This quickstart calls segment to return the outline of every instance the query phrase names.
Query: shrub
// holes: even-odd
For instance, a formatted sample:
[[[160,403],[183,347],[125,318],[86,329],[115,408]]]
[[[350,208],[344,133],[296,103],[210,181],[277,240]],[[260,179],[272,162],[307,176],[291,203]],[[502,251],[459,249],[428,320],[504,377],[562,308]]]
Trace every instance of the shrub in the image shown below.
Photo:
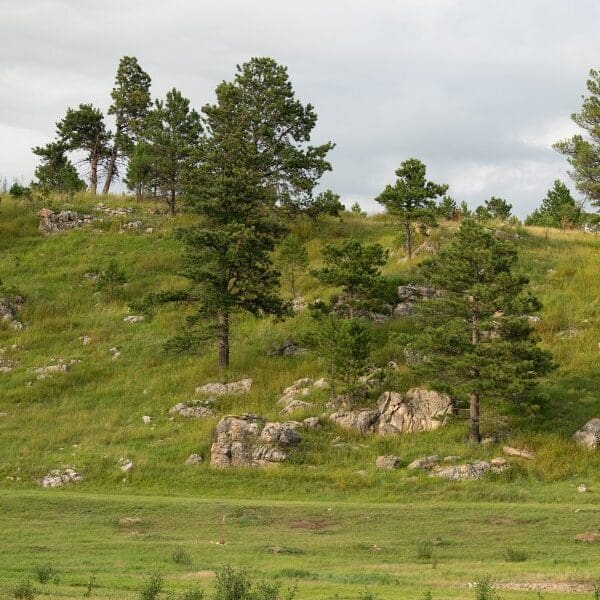
[[[183,548],[181,547],[174,550],[172,554],[172,559],[174,563],[182,565],[190,565],[192,562],[191,555]]]
[[[434,543],[429,539],[417,541],[416,548],[416,553],[417,559],[425,560],[429,560],[433,557],[434,551]]]
[[[91,575],[87,584],[85,592],[83,593],[83,597],[89,598],[92,594],[95,583],[95,576]]]
[[[38,582],[42,584],[46,584],[53,580],[57,581],[57,571],[54,566],[50,564],[47,564],[36,567],[36,577]]]
[[[142,590],[140,594],[140,600],[156,600],[156,599],[162,590],[163,580],[161,573],[154,573],[150,578]]]
[[[204,592],[198,587],[193,587],[188,590],[184,591],[180,598],[183,600],[203,600],[204,596]]]
[[[126,283],[127,278],[122,268],[115,259],[111,259],[108,264],[105,270],[102,270],[99,275],[96,284],[96,289],[99,291],[104,292],[109,299],[114,299],[119,295],[121,287]]]
[[[37,594],[37,591],[34,587],[29,580],[24,580],[11,589],[12,597],[18,600],[33,600]]]
[[[504,555],[504,559],[508,562],[525,562],[528,558],[528,554],[524,551],[510,547],[505,550]]]
[[[377,596],[376,594],[365,587],[363,591],[359,593],[358,600],[377,600]]]
[[[500,600],[500,597],[493,587],[491,580],[489,576],[485,576],[476,582],[474,587],[475,591],[475,600]]]

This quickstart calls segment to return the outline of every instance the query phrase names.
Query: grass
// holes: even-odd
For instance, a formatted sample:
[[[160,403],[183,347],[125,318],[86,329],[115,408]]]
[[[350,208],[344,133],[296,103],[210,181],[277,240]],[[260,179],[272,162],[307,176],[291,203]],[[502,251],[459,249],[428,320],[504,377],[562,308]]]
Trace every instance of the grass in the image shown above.
[[[300,377],[324,375],[323,367],[314,356],[278,357],[268,355],[274,345],[310,326],[306,312],[279,324],[238,314],[233,323],[232,365],[227,373],[217,370],[213,347],[194,357],[165,353],[163,345],[185,322],[186,309],[175,305],[160,310],[154,319],[134,324],[123,323],[130,302],[146,293],[185,284],[178,274],[182,250],[171,234],[190,217],[165,218],[123,197],[111,197],[105,204],[135,207],[133,215],[106,219],[95,226],[44,237],[37,232],[37,216],[4,197],[0,203],[0,279],[21,291],[27,300],[20,317],[27,327],[19,332],[0,327],[1,356],[17,363],[10,373],[0,373],[0,418],[0,520],[0,543],[11,545],[10,561],[3,561],[0,584],[35,578],[35,565],[52,564],[60,575],[60,583],[44,585],[43,594],[83,594],[94,575],[93,597],[134,597],[143,576],[159,568],[171,585],[178,586],[186,573],[204,583],[218,564],[234,561],[270,578],[302,580],[300,597],[356,597],[365,584],[376,587],[383,597],[418,597],[431,586],[435,597],[465,597],[464,585],[489,571],[505,579],[588,578],[600,575],[588,557],[594,546],[573,545],[572,534],[597,528],[600,455],[580,448],[571,441],[572,432],[600,412],[600,239],[581,233],[537,230],[533,227],[519,232],[520,266],[544,305],[536,332],[553,353],[559,367],[542,382],[540,410],[524,415],[504,407],[484,406],[484,431],[504,433],[504,442],[476,448],[465,443],[466,425],[460,420],[436,432],[398,437],[358,437],[329,425],[306,433],[300,447],[277,469],[216,472],[207,465],[216,417],[203,420],[169,419],[170,406],[194,398],[194,388],[207,382],[252,377],[255,383],[249,395],[223,398],[217,404],[218,413],[254,412],[279,419],[276,401],[283,389]],[[373,463],[379,454],[398,454],[404,466],[416,458],[433,454],[461,456],[464,460],[497,457],[505,442],[535,451],[534,460],[513,459],[511,471],[476,482],[444,482],[405,470],[377,471]],[[312,267],[318,265],[320,249],[327,241],[352,236],[393,249],[385,272],[409,281],[413,278],[400,250],[395,229],[383,219],[347,215],[342,221],[302,222],[293,227],[308,249]],[[402,364],[397,381],[401,389],[418,383],[403,364],[402,352],[387,341],[387,332],[411,326],[400,320],[381,328],[375,358],[381,365],[392,359]],[[86,479],[67,491],[38,490],[34,479],[64,465],[74,465]],[[127,279],[115,295],[102,292],[84,274],[105,270],[114,259]],[[339,524],[312,531],[281,524],[328,514],[326,507],[341,511]],[[81,360],[68,371],[38,381],[31,370],[61,358]],[[140,510],[145,522],[139,536],[115,526],[115,518]],[[331,293],[306,273],[299,278],[299,290],[309,301]],[[222,547],[207,542],[218,539],[218,522],[223,510],[228,514],[228,534],[245,542]],[[138,219],[154,230],[120,232],[121,223]],[[95,201],[83,194],[71,202],[74,209],[89,212]],[[196,577],[173,557],[178,548],[189,554]],[[434,558],[418,558],[418,541],[431,540]],[[124,475],[117,464],[122,456],[134,459],[134,470]],[[500,526],[485,521],[500,513],[518,524]],[[184,460],[193,452],[205,457],[203,465],[185,466]],[[506,560],[508,548],[527,553],[526,561]],[[454,225],[446,223],[432,235],[444,240]],[[313,399],[321,413],[327,398],[318,392]],[[357,447],[331,447],[335,436]],[[581,482],[592,490],[584,495],[575,491]],[[263,550],[274,545],[291,550],[277,553]],[[524,597],[516,592],[502,592],[503,598]],[[110,356],[113,346],[122,353],[117,361]],[[154,417],[151,424],[142,423],[143,414]],[[430,568],[425,579],[417,573]]]

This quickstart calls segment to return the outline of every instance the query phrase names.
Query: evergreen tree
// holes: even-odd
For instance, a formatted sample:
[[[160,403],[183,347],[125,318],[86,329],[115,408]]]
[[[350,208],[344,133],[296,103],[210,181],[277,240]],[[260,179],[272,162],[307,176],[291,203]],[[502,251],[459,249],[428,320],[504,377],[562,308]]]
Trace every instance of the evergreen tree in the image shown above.
[[[337,217],[339,213],[344,211],[344,205],[341,203],[339,195],[328,189],[320,193],[313,199],[307,202],[304,210],[308,216],[313,219],[317,219],[322,216],[328,215],[329,216]]]
[[[311,269],[311,274],[325,284],[342,288],[342,295],[334,301],[333,307],[337,313],[347,312],[351,319],[359,311],[371,308],[381,301],[386,289],[381,269],[387,262],[388,253],[380,244],[365,245],[354,239],[348,239],[338,246],[330,245],[325,246],[322,251],[324,266],[319,269]]]
[[[61,142],[50,142],[46,146],[33,148],[33,153],[40,157],[41,163],[36,167],[35,174],[37,181],[32,184],[34,188],[37,188],[44,196],[53,191],[62,195],[71,196],[77,192],[85,189],[85,182],[80,179],[76,169],[66,155],[66,145]]]
[[[422,263],[422,273],[429,284],[440,290],[440,294],[434,298],[420,303],[417,315],[417,332],[411,340],[411,349],[426,358],[415,369],[440,389],[446,389],[458,397],[468,397],[470,409],[469,439],[474,442],[480,442],[480,403],[502,400],[523,402],[539,377],[549,371],[552,365],[550,354],[538,347],[526,314],[539,309],[539,302],[526,291],[527,279],[514,272],[518,254],[513,243],[498,239],[482,226],[471,220],[465,220],[452,240],[440,250],[437,256]]]
[[[352,204],[351,209],[350,209],[352,213],[362,216],[367,216],[366,212],[363,211],[360,204],[356,202]]]
[[[273,268],[272,255],[276,243],[287,231],[278,213],[292,206],[299,207],[310,198],[321,174],[330,167],[324,158],[332,144],[315,147],[306,146],[316,122],[316,115],[311,105],[304,106],[296,99],[285,68],[268,58],[254,58],[239,68],[234,80],[217,85],[215,104],[204,106],[202,110],[206,133],[187,164],[184,176],[184,189],[190,208],[198,217],[198,222],[181,233],[186,249],[184,273],[190,283],[188,290],[160,295],[159,300],[184,300],[196,304],[196,313],[188,322],[188,329],[177,340],[180,347],[189,348],[210,336],[217,338],[219,366],[229,366],[231,317],[237,312],[246,311],[256,315],[284,316],[290,311],[278,294],[280,274]]]
[[[152,149],[150,145],[143,141],[141,141],[136,144],[128,162],[126,174],[124,181],[130,191],[134,191],[138,200],[140,200],[150,192],[150,190],[156,186],[156,169],[152,154]]]
[[[581,207],[573,198],[568,188],[564,183],[557,179],[542,201],[540,208],[526,218],[526,225],[534,225],[547,227],[566,228],[575,226],[581,221]]]
[[[485,201],[485,207],[493,219],[507,220],[510,217],[512,209],[512,205],[505,200],[498,197],[492,196],[490,199]]]
[[[436,211],[435,198],[443,195],[449,189],[447,184],[436,184],[426,179],[426,166],[418,159],[412,158],[403,162],[395,172],[397,179],[394,185],[388,185],[376,200],[385,207],[390,215],[399,221],[404,230],[404,239],[407,254],[409,261],[412,257],[413,235],[413,227],[416,222],[423,226],[434,226],[436,222],[435,215]]]
[[[107,113],[115,116],[115,134],[108,161],[102,194],[108,194],[112,182],[117,172],[117,164],[120,157],[130,157],[133,151],[135,142],[142,128],[148,110],[151,104],[150,87],[151,81],[150,77],[140,66],[135,56],[124,56],[120,60],[113,89],[111,95],[113,102]]]
[[[592,68],[587,83],[588,96],[583,96],[583,102],[580,112],[572,114],[571,118],[584,132],[569,139],[557,142],[553,147],[566,157],[572,169],[568,174],[573,178],[577,190],[590,200],[593,205],[600,206],[600,73]]]
[[[89,166],[89,188],[92,193],[96,194],[98,182],[98,172],[102,162],[109,154],[108,144],[111,136],[105,127],[103,114],[100,110],[95,108],[90,104],[80,104],[78,109],[67,109],[66,116],[56,125],[60,143],[69,151],[83,151],[86,155],[85,161]]]
[[[452,220],[456,220],[458,216],[459,210],[457,205],[453,198],[447,195],[445,195],[440,202],[437,208],[437,212],[443,219]]]
[[[308,265],[308,254],[305,247],[296,235],[290,234],[283,241],[281,245],[279,257],[279,262],[285,274],[289,276],[292,297],[296,298],[296,279],[298,274],[306,269]]]
[[[202,132],[201,116],[193,109],[189,108],[189,101],[175,88],[166,93],[165,102],[157,100],[152,110],[148,112],[144,134],[144,145],[137,154],[135,167],[137,178],[132,178],[138,185],[140,174],[145,178],[151,172],[155,183],[166,198],[171,216],[175,214],[176,200],[182,190],[181,175],[184,167],[199,144]],[[133,177],[134,173],[130,171],[128,176]]]

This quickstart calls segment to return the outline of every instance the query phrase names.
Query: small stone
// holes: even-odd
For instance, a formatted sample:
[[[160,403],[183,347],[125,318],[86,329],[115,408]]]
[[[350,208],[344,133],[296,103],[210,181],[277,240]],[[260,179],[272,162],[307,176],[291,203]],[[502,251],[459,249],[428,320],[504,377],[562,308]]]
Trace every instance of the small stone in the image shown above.
[[[222,395],[246,393],[250,391],[253,381],[250,377],[242,380],[226,383],[211,383],[200,386],[195,389],[196,394],[206,394],[219,396]]]
[[[91,343],[92,339],[90,336],[86,335],[84,335],[79,338],[84,346],[87,345],[89,345]]]
[[[600,542],[600,534],[592,532],[586,532],[584,533],[580,533],[575,536],[575,540],[586,543],[596,543]]]
[[[308,429],[315,429],[319,427],[320,425],[319,418],[317,417],[306,417],[302,422],[303,427],[307,428]]]
[[[510,468],[510,466],[507,460],[501,457],[496,457],[498,458],[493,458],[490,462],[491,470],[495,473],[500,473],[504,472]]]
[[[577,492],[580,493],[585,493],[589,491],[588,487],[584,484],[582,482],[577,488]]]
[[[7,417],[8,415],[8,413],[6,412],[0,412],[0,418]]]
[[[149,424],[153,421],[153,417],[151,416],[146,415],[142,416],[142,419],[145,424]]]
[[[194,453],[193,452],[186,460],[184,464],[187,465],[197,465],[202,463],[203,459],[201,455]]]
[[[508,446],[504,446],[503,449],[504,454],[510,456],[528,459],[532,459],[535,457],[534,453],[527,450],[512,447]]]
[[[414,460],[407,467],[407,469],[412,470],[418,469],[423,470],[427,470],[431,469],[439,464],[440,460],[439,455],[430,456]]]
[[[376,462],[376,468],[380,470],[390,470],[397,469],[400,465],[400,459],[398,456],[390,455],[382,455],[377,457]]]
[[[207,405],[211,402],[210,400],[203,403],[198,402],[180,403],[173,406],[169,411],[169,415],[177,415],[189,418],[205,418],[214,415],[214,411]]]
[[[283,408],[280,412],[281,415],[287,415],[297,411],[309,409],[313,407],[313,403],[300,400],[296,399],[297,400],[293,400]]]
[[[456,461],[460,460],[460,456],[452,455],[450,455],[443,458],[443,462],[448,463],[456,462]]]
[[[131,472],[134,468],[134,463],[132,459],[128,458],[121,458],[119,461],[119,467],[122,472],[127,473]]]
[[[120,518],[118,522],[120,526],[128,527],[142,523],[142,519],[137,517],[123,517],[125,518]]]
[[[138,323],[144,321],[145,317],[141,315],[130,315],[123,318],[123,322],[128,323]]]

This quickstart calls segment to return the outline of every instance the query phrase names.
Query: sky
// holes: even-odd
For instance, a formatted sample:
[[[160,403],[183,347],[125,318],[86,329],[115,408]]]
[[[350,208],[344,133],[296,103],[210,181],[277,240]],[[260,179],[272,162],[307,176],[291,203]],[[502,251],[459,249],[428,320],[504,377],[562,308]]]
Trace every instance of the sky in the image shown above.
[[[235,66],[254,56],[269,56],[286,66],[298,98],[315,106],[319,119],[312,141],[337,143],[330,156],[333,170],[323,178],[321,187],[338,192],[347,206],[357,201],[371,213],[381,208],[373,199],[395,178],[394,171],[406,158],[415,157],[426,163],[430,180],[450,185],[449,195],[474,207],[493,195],[506,198],[520,217],[537,207],[556,177],[569,183],[566,160],[551,148],[552,143],[578,131],[569,116],[579,109],[589,68],[600,67],[600,3],[595,0],[321,0],[286,1],[280,0],[127,0],[95,2],[88,0],[0,0],[0,177],[17,178],[27,183],[32,177],[36,162],[30,147],[51,141],[55,124],[69,107],[87,101],[107,111],[118,60],[125,55],[134,55],[151,76],[153,97],[162,97],[169,88],[176,87],[198,108],[214,99],[214,88],[220,81],[233,79]]]

